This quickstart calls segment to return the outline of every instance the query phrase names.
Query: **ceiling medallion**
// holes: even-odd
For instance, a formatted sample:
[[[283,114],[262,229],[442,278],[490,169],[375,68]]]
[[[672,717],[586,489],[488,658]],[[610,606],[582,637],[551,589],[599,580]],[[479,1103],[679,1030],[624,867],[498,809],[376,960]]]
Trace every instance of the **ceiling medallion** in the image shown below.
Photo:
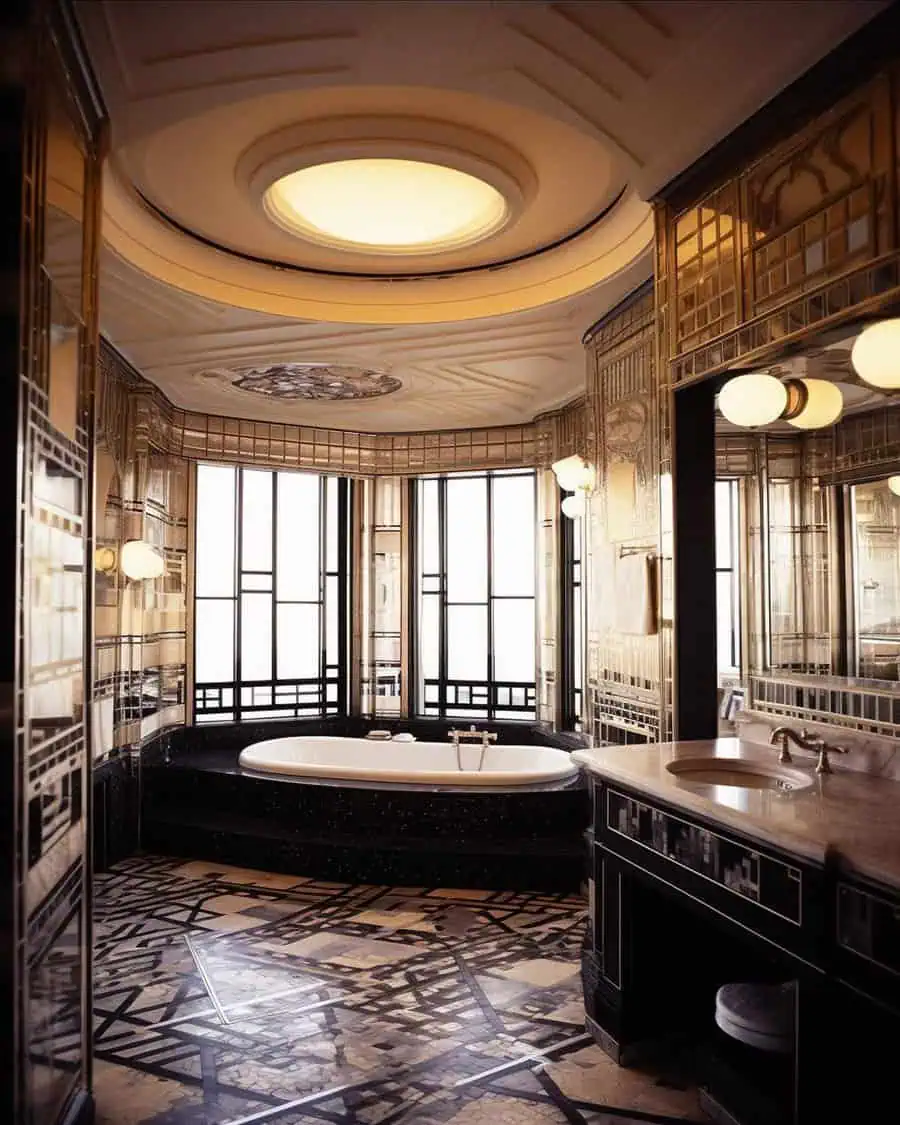
[[[287,400],[310,400],[331,401],[368,399],[396,392],[402,385],[401,380],[385,374],[356,367],[313,364],[288,363],[244,370],[232,382],[233,386],[241,390],[271,398]]]

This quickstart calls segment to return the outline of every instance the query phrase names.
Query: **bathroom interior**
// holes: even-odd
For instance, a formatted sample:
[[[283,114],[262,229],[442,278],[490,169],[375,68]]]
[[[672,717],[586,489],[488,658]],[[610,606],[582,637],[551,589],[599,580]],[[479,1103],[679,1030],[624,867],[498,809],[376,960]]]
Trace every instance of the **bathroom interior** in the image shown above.
[[[6,472],[4,784],[2,788],[4,1120],[20,1125],[483,1125],[493,1123],[800,1125],[893,1120],[900,998],[900,5],[875,0],[695,2],[14,0],[0,16],[4,107]]]

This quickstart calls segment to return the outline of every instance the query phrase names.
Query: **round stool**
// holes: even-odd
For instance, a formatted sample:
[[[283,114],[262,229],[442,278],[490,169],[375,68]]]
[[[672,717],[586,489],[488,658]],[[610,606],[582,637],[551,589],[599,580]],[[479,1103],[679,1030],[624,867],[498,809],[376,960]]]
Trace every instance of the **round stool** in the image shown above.
[[[793,983],[774,985],[746,983],[731,983],[720,987],[716,995],[715,1020],[719,1028],[727,1035],[747,1045],[765,1051],[788,1055],[794,1048],[794,1006],[795,988]]]

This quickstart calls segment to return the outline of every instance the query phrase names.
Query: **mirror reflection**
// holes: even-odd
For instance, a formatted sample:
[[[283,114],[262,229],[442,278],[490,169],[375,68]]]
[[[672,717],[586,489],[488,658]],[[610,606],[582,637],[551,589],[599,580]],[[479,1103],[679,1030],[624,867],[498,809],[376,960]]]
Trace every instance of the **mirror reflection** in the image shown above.
[[[759,372],[739,372],[724,380],[717,413],[716,553],[718,670],[722,688],[775,681],[784,686],[785,706],[798,707],[806,685],[869,682],[873,690],[894,690],[900,682],[900,403],[891,389],[861,379],[852,360],[864,325]],[[762,411],[755,375],[765,375],[764,387],[774,405]]]

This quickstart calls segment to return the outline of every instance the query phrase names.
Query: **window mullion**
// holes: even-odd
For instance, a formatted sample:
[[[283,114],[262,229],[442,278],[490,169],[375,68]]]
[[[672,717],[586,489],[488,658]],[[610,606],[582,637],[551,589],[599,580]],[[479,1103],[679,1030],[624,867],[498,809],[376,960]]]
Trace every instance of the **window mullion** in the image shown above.
[[[272,483],[271,555],[271,599],[270,603],[271,623],[271,660],[272,682],[272,704],[275,705],[275,686],[279,677],[277,645],[278,601],[277,571],[278,567],[277,550],[278,516],[278,473],[273,471],[271,475]]]
[[[493,479],[489,474],[485,476],[486,496],[486,570],[487,586],[486,590],[487,606],[486,636],[487,640],[487,674],[488,684],[487,715],[489,720],[495,717],[494,671],[493,604],[492,598],[493,590]]]
[[[235,537],[234,576],[234,625],[235,639],[234,682],[233,686],[235,719],[239,724],[242,720],[242,699],[240,687],[242,679],[242,597],[241,593],[242,579],[243,504],[243,468],[239,466],[236,470],[236,492],[235,515],[236,522]]]

